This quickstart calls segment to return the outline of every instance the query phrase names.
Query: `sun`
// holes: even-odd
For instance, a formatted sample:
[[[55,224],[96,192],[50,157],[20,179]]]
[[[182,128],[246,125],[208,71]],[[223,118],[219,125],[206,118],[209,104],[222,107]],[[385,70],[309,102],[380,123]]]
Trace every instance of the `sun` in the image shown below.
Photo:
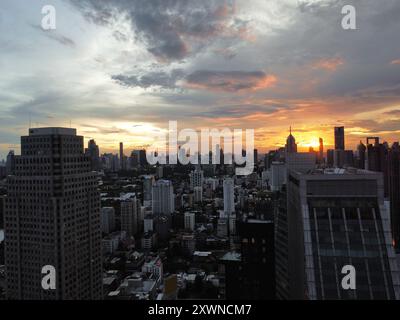
[[[308,148],[312,147],[315,150],[319,148],[319,138],[313,137],[309,138],[311,139],[305,139],[304,141],[300,142],[300,146],[304,148]]]

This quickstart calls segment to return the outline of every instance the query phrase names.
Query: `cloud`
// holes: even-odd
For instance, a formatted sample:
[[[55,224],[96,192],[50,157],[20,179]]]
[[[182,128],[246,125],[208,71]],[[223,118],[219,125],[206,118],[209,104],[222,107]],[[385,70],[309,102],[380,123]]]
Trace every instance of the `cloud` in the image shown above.
[[[321,59],[317,61],[313,64],[313,68],[319,69],[323,69],[329,71],[336,71],[338,67],[344,64],[344,63],[343,59],[339,58],[328,58],[324,59]]]
[[[231,34],[235,31],[244,32],[240,19],[232,20],[235,9],[235,0],[211,0],[207,1],[189,0],[117,0],[113,1],[99,0],[70,0],[83,14],[89,21],[101,25],[112,25],[122,17],[125,17],[137,39],[144,43],[148,51],[160,60],[167,62],[183,59],[189,55],[201,51],[204,46],[214,38],[226,34]]]
[[[73,48],[76,46],[76,43],[71,39],[59,33],[55,30],[45,30],[38,25],[35,25],[31,24],[31,27],[35,29],[40,31],[42,35],[46,36],[46,37],[59,43],[65,46],[67,46]]]
[[[129,87],[140,87],[146,89],[152,87],[159,87],[165,89],[174,89],[178,88],[177,83],[180,80],[184,77],[184,73],[182,69],[175,69],[170,72],[159,71],[157,72],[150,72],[146,74],[139,76],[116,75],[112,76],[112,79],[117,81],[121,85]]]
[[[192,73],[186,79],[186,83],[187,87],[194,89],[229,92],[235,92],[256,90],[263,89],[273,86],[277,81],[276,75],[268,75],[262,71],[254,71],[250,72],[244,71],[216,71],[200,70]]]
[[[400,59],[397,59],[390,62],[392,63],[390,64],[395,65],[400,65]]]

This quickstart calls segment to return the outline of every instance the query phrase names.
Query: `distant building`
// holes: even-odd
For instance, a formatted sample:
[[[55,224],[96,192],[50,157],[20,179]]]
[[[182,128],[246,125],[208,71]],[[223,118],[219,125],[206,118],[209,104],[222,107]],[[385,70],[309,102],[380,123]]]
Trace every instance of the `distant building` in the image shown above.
[[[6,163],[6,175],[13,175],[15,170],[15,153],[12,149],[8,154],[7,156]]]
[[[152,204],[153,214],[157,215],[158,214],[170,214],[174,212],[175,208],[175,204],[172,181],[166,180],[159,180],[152,186]]]
[[[126,231],[128,236],[135,236],[138,232],[139,226],[139,213],[141,210],[141,205],[140,200],[135,197],[130,199],[125,200],[120,202],[121,218],[121,230]]]
[[[225,178],[223,182],[224,212],[227,216],[235,212],[235,208],[234,189],[234,180],[231,178]]]
[[[195,227],[195,213],[191,212],[185,212],[184,217],[184,221],[185,229],[189,230],[194,231]]]
[[[154,176],[150,175],[147,175],[143,177],[143,193],[144,201],[151,201],[152,199],[152,188],[155,181]]]
[[[286,144],[285,148],[286,154],[296,153],[297,151],[297,146],[296,141],[292,133],[291,126],[290,129],[290,133],[288,137],[287,136]]]
[[[284,183],[286,183],[286,168],[285,163],[281,162],[272,162],[270,169],[270,183],[271,191],[280,191]]]
[[[190,184],[191,190],[194,190],[195,187],[203,187],[204,178],[204,174],[202,170],[201,171],[199,167],[196,167],[196,169],[190,173]]]
[[[88,147],[85,151],[86,155],[89,156],[91,163],[91,169],[94,171],[100,171],[101,169],[100,153],[99,148],[95,141],[96,140],[91,139],[88,143]]]
[[[115,229],[115,209],[112,207],[103,207],[100,212],[101,216],[101,228],[103,233],[108,233],[106,234],[113,232]]]
[[[334,130],[335,146],[335,150],[345,150],[345,133],[343,125],[342,127],[335,127]]]

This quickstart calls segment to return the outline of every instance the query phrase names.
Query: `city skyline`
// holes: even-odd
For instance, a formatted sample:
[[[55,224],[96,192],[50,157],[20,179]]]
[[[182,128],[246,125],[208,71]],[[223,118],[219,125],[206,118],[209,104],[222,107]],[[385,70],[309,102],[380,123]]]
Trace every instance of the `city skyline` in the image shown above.
[[[36,1],[28,6],[22,1],[7,1],[0,3],[0,25],[4,31],[0,36],[2,74],[0,78],[0,158],[5,158],[9,149],[18,149],[19,137],[25,134],[27,125],[75,127],[87,140],[94,138],[105,152],[118,151],[118,142],[124,142],[126,149],[151,144],[151,133],[165,128],[168,120],[176,120],[184,127],[198,129],[202,127],[255,129],[256,147],[262,152],[283,146],[291,124],[301,151],[317,146],[319,137],[323,138],[326,150],[334,144],[331,128],[345,125],[347,147],[353,149],[368,136],[378,136],[390,142],[398,140],[400,113],[399,103],[400,45],[397,39],[399,2],[394,0],[377,3],[373,1],[353,1],[357,14],[357,30],[345,31],[340,26],[342,1],[325,0],[315,1],[253,1],[251,5],[244,1],[173,1],[171,9],[165,13],[159,1],[150,1],[139,7],[139,1],[83,1],[65,0],[51,1],[57,12],[57,30],[41,30],[42,8],[47,1]]]

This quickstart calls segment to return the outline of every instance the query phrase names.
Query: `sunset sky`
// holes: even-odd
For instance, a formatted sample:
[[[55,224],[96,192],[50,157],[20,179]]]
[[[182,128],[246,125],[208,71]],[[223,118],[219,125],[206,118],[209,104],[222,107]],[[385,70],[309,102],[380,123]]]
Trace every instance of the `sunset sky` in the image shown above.
[[[390,142],[399,140],[400,126],[400,0],[364,0],[352,1],[330,0],[52,0],[0,0],[0,159],[5,157],[9,149],[19,150],[19,137],[27,134],[30,118],[32,126],[73,126],[87,139],[94,138],[104,152],[117,149],[120,141],[124,142],[127,150],[152,143],[154,133],[167,128],[169,120],[177,120],[180,128],[253,128],[256,133],[256,146],[261,152],[283,146],[290,126],[301,150],[317,144],[319,136],[323,138],[328,148],[333,142],[333,126],[344,125],[346,129],[346,147],[352,149],[368,136],[378,136]],[[357,30],[343,30],[341,26],[341,8],[346,4],[355,5],[357,12]],[[42,6],[52,4],[57,10],[57,30],[45,31],[41,28]]]

